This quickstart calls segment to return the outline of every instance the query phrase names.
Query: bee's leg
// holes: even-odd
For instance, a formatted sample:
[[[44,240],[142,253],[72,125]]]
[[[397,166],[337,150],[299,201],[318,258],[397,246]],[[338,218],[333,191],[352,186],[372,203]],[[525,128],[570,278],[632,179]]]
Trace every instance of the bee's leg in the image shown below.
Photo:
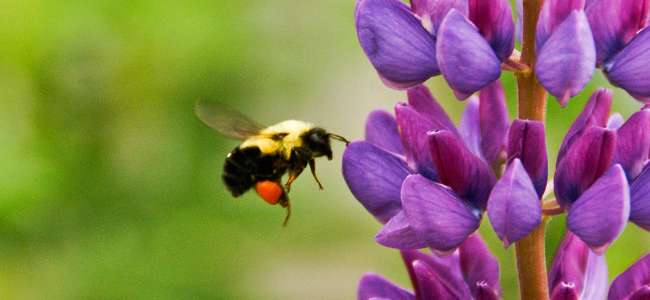
[[[316,174],[315,165],[315,160],[313,159],[312,158],[309,162],[310,169],[313,177],[317,183],[320,189],[321,190],[325,189],[324,188]]]
[[[283,222],[283,226],[287,226],[289,220],[291,215],[291,205],[287,195],[286,192],[285,192],[282,197],[279,203],[280,203],[280,205],[286,209],[286,215]]]
[[[289,169],[287,182],[285,184],[285,188],[287,192],[289,192],[292,184],[298,177],[301,174],[305,167],[304,165],[302,166],[297,166]]]

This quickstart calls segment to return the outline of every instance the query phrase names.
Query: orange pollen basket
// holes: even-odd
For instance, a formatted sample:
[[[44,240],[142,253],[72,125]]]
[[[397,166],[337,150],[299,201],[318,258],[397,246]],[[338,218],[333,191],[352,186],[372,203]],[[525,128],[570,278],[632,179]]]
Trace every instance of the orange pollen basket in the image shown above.
[[[268,203],[274,205],[278,203],[282,196],[284,192],[280,184],[274,181],[260,181],[256,183],[256,191],[260,197]]]

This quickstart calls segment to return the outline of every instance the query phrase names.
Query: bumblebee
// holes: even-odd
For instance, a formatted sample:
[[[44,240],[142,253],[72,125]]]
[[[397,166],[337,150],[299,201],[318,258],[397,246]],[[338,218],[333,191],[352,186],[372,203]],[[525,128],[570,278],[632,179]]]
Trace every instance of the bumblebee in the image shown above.
[[[195,107],[195,112],[198,118],[208,126],[225,136],[243,141],[226,156],[223,167],[222,178],[224,184],[233,197],[238,197],[254,187],[259,196],[268,203],[272,205],[279,204],[286,209],[286,216],[283,224],[286,225],[291,215],[291,207],[288,195],[292,184],[308,165],[315,180],[322,191],[323,187],[316,174],[315,159],[323,156],[331,160],[333,156],[331,146],[331,140],[337,140],[349,144],[348,140],[341,136],[328,132],[322,128],[306,122],[294,120],[288,120],[266,127],[261,125],[235,110],[218,103],[203,101],[198,101]],[[284,174],[289,174],[285,184],[280,183]]]

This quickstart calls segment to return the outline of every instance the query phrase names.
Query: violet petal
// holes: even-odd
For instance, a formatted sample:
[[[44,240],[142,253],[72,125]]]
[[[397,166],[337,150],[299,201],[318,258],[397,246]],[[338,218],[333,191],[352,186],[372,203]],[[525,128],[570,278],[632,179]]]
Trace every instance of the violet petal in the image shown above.
[[[634,179],[642,170],[650,155],[650,110],[643,109],[630,117],[617,131],[617,144],[616,151],[613,162],[621,165],[625,171],[629,180]]]
[[[422,25],[417,16],[404,4],[398,0],[359,0],[355,11],[357,35],[361,46],[371,62],[382,78],[391,82],[390,87],[406,88],[418,84],[439,73],[439,69],[436,59],[435,39]]]
[[[418,261],[425,263],[428,267],[427,269],[435,273],[438,281],[445,291],[457,297],[454,299],[466,299],[470,297],[470,292],[463,279],[461,272],[458,251],[444,257],[428,254],[415,250],[409,250],[405,251],[401,251],[403,259],[407,265],[412,265],[408,267],[410,276],[412,276],[412,280],[415,283],[416,289],[416,296],[427,294],[421,291],[417,283],[417,275],[413,269],[413,262]]]
[[[623,117],[620,113],[613,113],[609,118],[607,122],[607,126],[605,126],[609,129],[612,129],[617,130],[622,126],[625,121]]]
[[[461,118],[459,128],[460,134],[468,149],[470,151],[476,156],[482,158],[481,143],[481,131],[479,111],[479,101],[478,97],[472,96],[467,102],[465,109]]]
[[[514,34],[515,28],[511,9],[509,1],[505,0],[468,0],[469,10],[469,18],[478,28],[480,33],[489,43],[499,59],[502,61],[510,57],[514,48]]]
[[[576,140],[569,148],[557,167],[554,179],[554,187],[558,202],[562,207],[566,207],[578,199],[582,193],[608,169],[612,161],[616,144],[616,133],[611,130],[599,127],[589,127]]]
[[[435,123],[432,119],[418,112],[412,106],[402,103],[398,103],[395,107],[395,111],[397,123],[400,130],[400,134],[405,150],[407,162],[413,169],[433,180],[437,179],[437,173],[432,160],[428,144],[427,131],[434,129],[439,129],[440,125]]]
[[[437,101],[426,86],[422,85],[419,85],[411,88],[407,91],[408,101],[409,105],[424,116],[432,121],[436,129],[445,129],[453,132],[457,132],[454,124],[441,105]]]
[[[586,11],[592,30],[597,52],[597,61],[599,65],[605,62],[614,54],[621,50],[636,34],[641,29],[647,25],[648,17],[648,9],[649,1],[645,0],[637,1],[622,1],[600,0],[593,0]]]
[[[614,279],[610,287],[608,297],[609,300],[624,300],[633,295],[636,291],[646,289],[650,281],[650,254],[647,254],[636,262],[625,271]]]
[[[436,166],[440,182],[450,187],[459,196],[481,210],[485,210],[490,192],[496,181],[496,179],[490,168],[484,161],[472,154],[458,138],[450,132],[445,130],[429,133],[429,140],[432,158]]]
[[[583,133],[585,128],[593,126],[606,127],[607,122],[610,114],[612,102],[612,90],[601,88],[594,92],[583,109],[570,128],[561,145],[558,153],[557,166],[560,163],[569,147],[575,140],[579,136]]]
[[[480,91],[479,98],[479,109],[481,136],[481,152],[485,160],[490,164],[494,163],[499,157],[505,146],[506,138],[508,133],[509,123],[508,112],[506,104],[504,91],[500,80],[497,80]]]
[[[503,176],[499,180],[493,188],[489,198],[487,211],[489,219],[497,235],[503,242],[506,247],[526,236],[536,228],[541,222],[542,216],[541,201],[527,173],[519,159],[514,159],[507,168]]]
[[[445,18],[439,28],[436,47],[437,51],[437,58],[441,72],[451,88],[465,95],[469,95],[481,89],[497,79],[501,75],[500,61],[488,43],[478,31],[478,30],[462,13],[452,9]]]
[[[423,241],[419,240],[415,232],[412,230],[408,221],[405,217],[403,210],[391,218],[383,227],[375,238],[378,243],[387,247],[399,249],[418,249],[428,247]]]
[[[647,97],[650,97],[650,78],[647,74],[647,71],[650,67],[650,60],[647,56],[650,50],[650,31],[647,27],[632,39],[628,45],[611,59],[611,61],[605,64],[604,69],[609,80],[613,84],[622,88],[634,97],[643,102],[647,102]]]
[[[551,291],[551,300],[568,299],[603,299],[607,292],[607,266],[604,255],[598,255],[591,251],[588,246],[577,237],[570,232],[566,232],[565,236],[555,255],[549,276],[549,284]]]
[[[410,292],[396,285],[379,275],[371,273],[366,273],[361,279],[358,286],[357,295],[358,300],[384,299],[399,300],[411,300],[415,299],[414,295]]]
[[[630,210],[630,191],[624,171],[620,165],[614,165],[589,188],[580,197],[570,208],[567,217],[567,224],[569,229],[595,251],[601,253],[621,234],[629,218]]]
[[[454,299],[461,299],[455,297],[441,282],[438,275],[429,265],[422,261],[417,260],[413,262],[413,269],[417,280],[417,284],[421,292],[418,296],[418,299],[423,300]]]
[[[508,144],[508,162],[515,158],[520,159],[534,185],[538,195],[541,198],[545,191],[548,177],[548,164],[545,137],[544,124],[538,121],[523,120],[516,119],[512,124],[509,131]]]
[[[367,142],[352,142],[346,149],[343,155],[342,164],[343,174],[349,188],[353,194],[366,209],[382,223],[385,223],[396,214],[401,211],[401,197],[400,197],[402,182],[411,172],[404,161],[398,157]]]
[[[548,0],[544,2],[539,17],[536,30],[536,49],[539,51],[546,42],[561,23],[565,21],[568,16],[574,11],[583,9],[585,0]]]
[[[402,200],[405,214],[412,228],[420,239],[424,241],[432,248],[442,251],[448,251],[456,248],[473,232],[478,228],[480,221],[479,213],[461,200],[448,188],[431,181],[420,175],[410,175],[404,182],[402,189]]]
[[[466,241],[462,243],[459,249],[461,270],[462,270],[465,280],[471,291],[475,299],[498,299],[500,294],[499,277],[499,267],[498,260],[490,252],[486,244],[481,238],[479,234],[475,233],[468,237]]]
[[[365,126],[365,141],[366,141],[374,145],[387,151],[402,155],[404,154],[404,150],[401,141],[396,121],[394,117],[386,111],[380,110],[375,110],[368,115]]]
[[[650,231],[650,167],[646,166],[639,176],[632,182],[630,189],[631,200],[630,207],[630,220],[645,230]]]
[[[455,9],[466,15],[468,9],[467,4],[467,0],[411,0],[411,6],[413,10],[422,20],[423,24],[431,24],[424,26],[435,35],[443,19],[451,9]]]
[[[566,105],[570,97],[577,95],[590,80],[594,72],[596,55],[590,28],[584,11],[573,11],[556,29],[540,49],[535,67],[535,71],[541,84],[552,94],[556,97],[562,106]]]

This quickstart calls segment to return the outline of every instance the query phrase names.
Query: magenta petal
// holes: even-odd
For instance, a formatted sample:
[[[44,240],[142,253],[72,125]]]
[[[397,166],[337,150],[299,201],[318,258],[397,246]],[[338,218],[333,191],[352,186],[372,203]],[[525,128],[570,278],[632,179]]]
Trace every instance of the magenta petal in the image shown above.
[[[519,159],[514,159],[509,165],[504,174],[495,185],[490,195],[487,211],[491,223],[495,231],[506,247],[526,236],[536,228],[541,222],[542,216],[541,201],[527,173]]]
[[[400,103],[395,106],[395,111],[397,123],[400,130],[400,134],[405,150],[407,160],[409,164],[420,173],[434,180],[437,178],[437,173],[432,160],[428,144],[427,131],[434,129],[439,129],[440,124],[436,123],[426,115],[419,113],[411,105]]]
[[[401,211],[401,202],[400,197],[402,182],[411,172],[404,161],[396,156],[373,145],[367,142],[353,142],[346,149],[343,155],[342,163],[343,174],[349,188],[354,195],[365,208],[382,223],[385,223],[396,214]]]
[[[360,0],[357,4],[355,16],[357,33],[360,44],[370,61],[381,76],[381,77],[392,83],[388,86],[403,88],[418,84],[439,73],[439,69],[436,60],[435,38],[423,27],[418,17],[411,12],[409,7],[397,0]]]
[[[445,111],[433,96],[427,87],[423,85],[419,85],[412,88],[407,91],[408,100],[408,104],[418,112],[433,122],[435,129],[445,129],[453,132],[457,132],[453,123]]]
[[[597,52],[597,60],[599,65],[605,62],[626,45],[636,34],[641,29],[647,25],[649,0],[633,1],[592,0],[589,7],[586,11],[592,30]]]
[[[650,155],[650,110],[643,109],[630,117],[617,131],[617,146],[615,156],[613,162],[621,165],[625,171],[628,179],[632,180],[641,172]]]
[[[646,166],[639,176],[632,182],[630,189],[631,200],[630,209],[630,220],[634,223],[648,231],[650,231],[650,167]]]
[[[423,241],[419,240],[415,233],[411,228],[410,225],[403,212],[400,212],[388,221],[377,235],[375,238],[378,243],[387,247],[399,249],[418,249],[428,247]]]
[[[615,113],[611,115],[607,122],[607,126],[605,126],[609,129],[612,129],[617,130],[622,126],[625,121],[623,117],[620,113]]]
[[[538,121],[522,120],[516,119],[512,124],[510,128],[508,140],[508,162],[515,158],[520,159],[534,185],[538,195],[541,198],[546,188],[548,173],[548,165],[545,138],[544,124]]]
[[[608,297],[609,300],[623,300],[634,299],[630,297],[636,293],[647,295],[648,287],[650,284],[650,254],[647,254],[636,262],[625,271],[614,279],[610,287]],[[637,298],[640,299],[648,299],[646,298]]]
[[[450,187],[456,194],[476,207],[482,210],[486,209],[489,194],[496,181],[495,177],[488,165],[482,160],[470,152],[460,140],[449,131],[429,132],[429,140],[432,158],[436,166],[440,182]]]
[[[466,17],[456,10],[451,10],[440,26],[437,38],[437,58],[441,72],[451,88],[463,94],[468,95],[480,90],[498,78],[501,74],[500,61],[494,51],[472,23]]]
[[[402,201],[405,214],[412,228],[420,239],[432,248],[442,251],[448,251],[456,248],[473,232],[478,228],[480,221],[479,212],[466,204],[455,195],[451,190],[446,187],[431,181],[420,175],[410,175],[404,182],[402,189]]]
[[[379,275],[371,273],[366,273],[361,279],[358,286],[357,295],[358,300],[384,299],[405,300],[411,300],[415,299],[414,295],[410,292],[396,285]]]
[[[557,98],[562,106],[566,105],[569,98],[577,95],[590,80],[595,68],[595,50],[590,28],[584,11],[573,11],[556,29],[539,51],[537,63],[535,67],[535,71],[541,84],[552,94]]]
[[[404,150],[401,141],[396,121],[394,117],[387,112],[382,110],[375,110],[368,115],[365,126],[365,141],[366,141],[374,145],[387,151],[402,155],[404,154]]]
[[[573,143],[566,152],[566,154],[559,163],[557,167],[554,179],[555,194],[559,203],[562,207],[566,207],[578,199],[586,189],[608,169],[612,161],[616,145],[616,132],[611,130],[599,127],[588,127]]]
[[[455,296],[455,299],[466,299],[470,297],[470,292],[464,281],[461,273],[458,252],[455,252],[445,257],[441,257],[434,255],[426,254],[416,250],[410,250],[406,251],[401,251],[404,260],[408,267],[412,282],[414,282],[416,287],[416,297],[423,295],[427,296],[427,293],[421,290],[418,284],[417,276],[413,267],[415,260],[427,265],[426,269],[435,274],[436,278],[436,282],[440,284],[441,290],[447,294]]]
[[[480,91],[479,98],[479,119],[481,131],[481,151],[484,158],[490,165],[497,160],[504,149],[509,126],[508,110],[506,104],[504,91],[500,80],[497,80]]]
[[[536,49],[539,50],[546,42],[561,23],[574,11],[583,9],[585,4],[585,0],[545,0],[538,21],[536,31]]]
[[[488,42],[496,53],[498,58],[503,61],[511,55],[514,48],[514,35],[515,27],[509,1],[505,0],[468,0],[469,10],[469,18],[478,28],[480,33]]]
[[[549,276],[549,284],[551,291],[551,299],[604,299],[607,292],[607,264],[603,255],[598,255],[591,251],[587,245],[570,232],[567,232],[555,255]]]
[[[438,275],[429,265],[422,261],[417,260],[413,262],[413,268],[417,281],[418,289],[422,293],[418,295],[418,299],[423,300],[454,299],[461,299],[455,297],[443,284]]]
[[[622,50],[610,60],[612,61],[606,63],[604,69],[608,78],[611,83],[624,89],[634,97],[643,102],[648,102],[646,97],[650,97],[650,76],[647,76],[647,70],[650,69],[650,60],[647,55],[650,51],[650,30],[646,27]]]
[[[612,90],[601,88],[592,94],[592,95],[583,109],[583,110],[574,122],[566,135],[559,150],[557,161],[559,165],[570,145],[584,132],[584,129],[593,126],[606,127],[612,104]]]
[[[614,165],[589,188],[580,197],[570,208],[567,219],[568,228],[595,251],[601,252],[621,234],[628,220],[630,213],[630,193],[628,184],[623,170],[620,165]]]
[[[416,14],[421,17],[423,23],[430,25],[425,25],[432,33],[436,33],[440,24],[444,18],[451,9],[455,9],[467,15],[467,0],[411,0],[411,7]]]
[[[460,134],[468,149],[471,152],[478,157],[482,157],[481,144],[481,131],[479,111],[479,101],[478,97],[472,96],[468,101],[460,121],[459,130]]]
[[[500,290],[499,281],[499,265],[497,260],[490,252],[486,244],[481,238],[479,234],[475,233],[468,237],[468,239],[459,247],[461,269],[463,273],[465,280],[471,291],[475,299],[499,299]]]

